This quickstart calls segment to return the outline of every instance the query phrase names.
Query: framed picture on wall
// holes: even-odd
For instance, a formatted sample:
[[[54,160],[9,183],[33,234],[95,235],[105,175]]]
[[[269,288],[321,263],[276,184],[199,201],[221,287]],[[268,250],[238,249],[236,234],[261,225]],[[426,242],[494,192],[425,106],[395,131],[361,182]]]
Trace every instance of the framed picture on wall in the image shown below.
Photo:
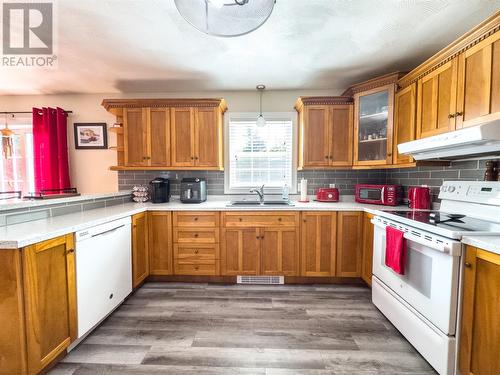
[[[107,140],[107,127],[106,123],[74,123],[75,149],[108,149]]]

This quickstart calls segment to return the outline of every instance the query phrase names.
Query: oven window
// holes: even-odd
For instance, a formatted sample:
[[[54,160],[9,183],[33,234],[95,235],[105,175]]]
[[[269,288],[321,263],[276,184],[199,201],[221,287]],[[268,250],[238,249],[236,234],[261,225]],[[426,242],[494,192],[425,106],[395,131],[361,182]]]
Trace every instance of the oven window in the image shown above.
[[[360,189],[360,198],[362,199],[377,200],[381,200],[381,189]]]

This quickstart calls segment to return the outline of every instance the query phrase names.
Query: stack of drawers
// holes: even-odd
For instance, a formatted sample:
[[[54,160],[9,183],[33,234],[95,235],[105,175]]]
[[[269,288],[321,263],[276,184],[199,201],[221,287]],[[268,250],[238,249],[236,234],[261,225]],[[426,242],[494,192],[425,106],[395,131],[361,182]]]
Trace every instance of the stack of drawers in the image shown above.
[[[173,212],[173,219],[174,257],[174,274],[179,275],[220,275],[219,219],[219,212]]]

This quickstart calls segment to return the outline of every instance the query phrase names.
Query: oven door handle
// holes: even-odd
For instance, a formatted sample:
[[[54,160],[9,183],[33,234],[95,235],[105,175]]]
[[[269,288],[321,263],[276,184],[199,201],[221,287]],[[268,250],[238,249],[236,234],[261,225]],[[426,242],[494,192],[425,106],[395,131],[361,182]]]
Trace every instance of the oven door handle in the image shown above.
[[[457,241],[451,241],[449,245],[443,242],[439,243],[427,240],[424,238],[413,235],[405,230],[404,237],[406,240],[414,242],[432,249],[438,251],[448,254],[452,256],[461,256],[461,243]],[[376,226],[384,230],[387,225],[385,225],[372,219],[371,222]]]

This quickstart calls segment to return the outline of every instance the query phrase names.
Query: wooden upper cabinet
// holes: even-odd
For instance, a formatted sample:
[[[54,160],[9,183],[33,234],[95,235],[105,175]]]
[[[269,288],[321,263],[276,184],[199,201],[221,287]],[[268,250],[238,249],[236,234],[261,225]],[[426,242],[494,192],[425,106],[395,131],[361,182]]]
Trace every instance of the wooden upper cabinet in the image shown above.
[[[28,370],[29,374],[36,374],[66,350],[77,334],[75,260],[73,235],[71,234],[28,246],[23,249],[23,263],[27,344]]]
[[[208,107],[210,108],[196,108],[195,113],[195,131],[194,138],[195,160],[195,165],[199,167],[222,167],[222,145],[223,141],[222,132],[222,119],[217,109]]]
[[[370,222],[374,215],[369,213],[364,213],[363,218],[363,227],[362,260],[362,264],[361,277],[367,284],[371,286],[372,282],[373,256],[374,229],[374,225]]]
[[[500,32],[496,32],[473,47],[467,50],[459,56],[457,111],[456,112],[456,127],[459,128],[473,126],[483,121],[500,118]]]
[[[302,212],[301,216],[302,218],[300,226],[301,228],[301,276],[335,276],[336,267],[337,212]]]
[[[353,162],[353,104],[348,104],[346,105],[334,105],[330,107],[331,136],[330,137],[329,153],[330,165],[335,167],[346,166],[351,166]]]
[[[148,217],[146,211],[132,216],[132,278],[133,282],[132,283],[134,288],[138,287],[149,275],[149,257],[148,224]]]
[[[125,108],[123,111],[124,145],[125,161],[125,166],[148,166],[148,140],[147,117],[147,109],[143,108]]]
[[[102,104],[108,111],[116,115],[118,123],[123,123],[123,128],[116,127],[111,129],[116,135],[117,157],[118,165],[111,167],[112,170],[163,169],[180,169],[223,170],[223,115],[227,108],[224,99],[105,99]]]
[[[172,108],[171,113],[171,139],[172,161],[172,166],[177,167],[189,167],[195,165],[195,140],[194,117],[194,108]]]
[[[353,109],[352,99],[344,97],[302,97],[297,100],[295,107],[299,115],[299,169],[338,167],[345,167],[352,166]]]
[[[302,152],[302,168],[313,167],[325,167],[329,165],[329,146],[330,126],[329,122],[330,116],[330,110],[328,106],[307,106],[304,110],[304,119],[301,126]]]
[[[397,146],[399,144],[411,141],[415,139],[416,121],[416,83],[414,83],[409,86],[397,92],[395,96],[394,123],[394,127],[393,136],[394,140],[393,144],[393,164],[405,164],[413,162],[413,158],[408,155],[403,155],[399,154]]]
[[[337,270],[336,275],[340,277],[357,277],[361,276],[362,248],[362,242],[360,239],[362,238],[363,222],[363,212],[338,212],[337,235]]]
[[[467,247],[465,255],[464,280],[462,307],[461,332],[459,355],[459,366],[461,374],[490,375],[500,373],[500,362],[497,355],[500,351],[500,316],[498,312],[500,308],[500,255],[472,247]]]
[[[418,80],[417,95],[417,139],[423,138],[455,130],[456,95],[457,91],[457,71],[458,65],[457,59],[453,59],[425,76]]]
[[[149,257],[149,273],[152,275],[173,275],[172,235],[172,212],[165,212],[159,211],[157,212],[149,212],[148,217],[149,243],[148,241]]]
[[[170,110],[167,108],[147,108],[147,118],[148,142],[149,146],[148,161],[148,166],[164,166],[170,164]]]
[[[393,147],[392,138],[395,83],[385,85],[367,90],[360,91],[354,94],[354,159],[353,164],[356,166],[371,166],[391,164]]]

